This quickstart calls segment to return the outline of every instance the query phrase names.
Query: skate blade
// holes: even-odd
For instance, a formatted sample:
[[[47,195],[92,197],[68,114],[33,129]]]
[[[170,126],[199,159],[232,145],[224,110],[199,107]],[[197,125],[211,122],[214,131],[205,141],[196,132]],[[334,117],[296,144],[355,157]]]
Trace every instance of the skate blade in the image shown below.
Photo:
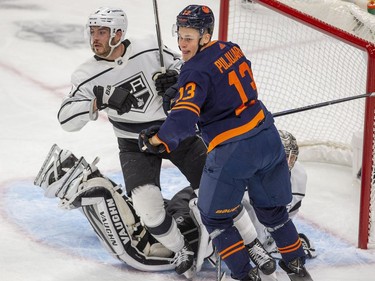
[[[261,271],[260,270],[258,271],[262,281],[278,281],[276,273],[276,271],[269,275],[266,275]]]
[[[302,277],[296,274],[288,274],[289,279],[292,281],[313,281],[313,280],[309,273],[306,273],[308,274]]]
[[[182,274],[189,280],[193,280],[196,274],[196,270],[195,266],[193,266]]]

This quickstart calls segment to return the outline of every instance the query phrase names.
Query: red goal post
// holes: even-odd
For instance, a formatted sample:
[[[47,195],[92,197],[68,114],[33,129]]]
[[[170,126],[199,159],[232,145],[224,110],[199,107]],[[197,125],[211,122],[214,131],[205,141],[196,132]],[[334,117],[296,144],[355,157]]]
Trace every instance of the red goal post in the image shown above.
[[[219,36],[220,40],[237,42],[251,59],[260,97],[273,113],[332,100],[364,94],[375,93],[375,16],[368,14],[354,4],[335,0],[252,0],[220,0]],[[375,246],[375,97],[368,97],[354,101],[351,101],[336,105],[276,118],[276,125],[293,133],[302,147],[320,160],[352,166],[353,160],[353,149],[352,144],[353,136],[359,132],[363,139],[362,154],[361,191],[358,238],[358,247],[364,249]]]

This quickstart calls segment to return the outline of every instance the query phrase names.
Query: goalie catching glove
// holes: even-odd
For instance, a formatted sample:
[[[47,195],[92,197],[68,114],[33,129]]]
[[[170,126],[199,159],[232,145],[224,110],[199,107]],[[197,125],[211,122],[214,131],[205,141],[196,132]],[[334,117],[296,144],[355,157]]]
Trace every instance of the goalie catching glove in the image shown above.
[[[166,72],[164,73],[158,72],[153,75],[153,81],[154,79],[156,89],[158,93],[158,95],[163,96],[167,89],[174,85],[178,80],[179,74],[176,70],[166,70]]]
[[[98,109],[101,110],[107,107],[111,109],[116,110],[119,115],[129,112],[132,106],[137,107],[138,105],[138,101],[136,97],[132,94],[131,94],[129,90],[118,87],[114,87],[109,85],[105,89],[101,86],[94,86],[93,90],[94,96],[95,94],[97,100],[96,104]]]
[[[160,128],[160,126],[159,125],[155,125],[143,130],[140,132],[138,140],[139,149],[143,152],[147,152],[153,154],[159,154],[165,152],[165,146],[161,144],[162,145],[155,146],[150,143],[149,139],[156,135]]]

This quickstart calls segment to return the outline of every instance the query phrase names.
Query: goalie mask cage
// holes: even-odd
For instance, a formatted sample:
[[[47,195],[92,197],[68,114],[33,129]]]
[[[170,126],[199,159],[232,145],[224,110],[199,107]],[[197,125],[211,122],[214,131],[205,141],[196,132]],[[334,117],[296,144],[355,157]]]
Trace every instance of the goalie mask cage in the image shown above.
[[[219,40],[237,42],[251,60],[260,98],[273,113],[338,99],[375,92],[375,17],[354,4],[335,0],[221,0],[220,7]],[[301,159],[335,163],[351,166],[353,157],[352,140],[354,134],[363,135],[360,212],[358,247],[364,249],[375,246],[375,113],[375,97],[367,97],[278,117],[274,120],[278,128],[288,130],[297,138],[301,151]]]

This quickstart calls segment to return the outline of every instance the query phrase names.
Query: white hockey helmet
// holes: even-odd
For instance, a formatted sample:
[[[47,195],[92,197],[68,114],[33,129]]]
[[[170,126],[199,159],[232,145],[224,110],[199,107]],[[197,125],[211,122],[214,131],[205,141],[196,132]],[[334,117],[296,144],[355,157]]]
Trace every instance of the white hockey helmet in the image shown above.
[[[291,170],[294,166],[295,162],[297,161],[299,152],[299,148],[296,139],[290,132],[283,130],[278,130],[281,140],[284,146],[285,151],[288,162],[289,170]]]
[[[122,9],[118,8],[104,7],[100,7],[93,13],[89,16],[86,28],[90,39],[90,27],[94,26],[109,27],[111,36],[109,40],[109,45],[111,46],[112,50],[120,44],[124,40],[128,25],[127,15]],[[122,36],[120,41],[115,45],[111,45],[112,38],[114,38],[118,30],[122,30]]]

